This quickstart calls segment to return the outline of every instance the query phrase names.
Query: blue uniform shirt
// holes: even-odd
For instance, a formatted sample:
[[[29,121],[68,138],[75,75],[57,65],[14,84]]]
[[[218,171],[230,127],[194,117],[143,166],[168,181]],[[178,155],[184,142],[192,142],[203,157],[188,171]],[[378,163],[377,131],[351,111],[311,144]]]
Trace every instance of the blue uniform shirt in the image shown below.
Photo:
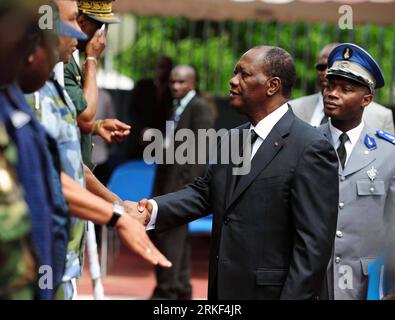
[[[12,85],[0,90],[0,117],[5,124],[8,134],[14,142],[18,150],[19,158],[17,169],[18,177],[25,191],[24,197],[29,208],[29,212],[32,223],[32,240],[38,256],[39,266],[45,265],[52,267],[53,277],[53,288],[39,288],[40,299],[52,299],[54,295],[54,290],[59,283],[64,271],[64,264],[67,248],[69,217],[67,205],[62,193],[59,172],[55,165],[59,165],[56,144],[47,135],[36,119],[25,99],[18,85]],[[51,157],[51,152],[55,157]]]

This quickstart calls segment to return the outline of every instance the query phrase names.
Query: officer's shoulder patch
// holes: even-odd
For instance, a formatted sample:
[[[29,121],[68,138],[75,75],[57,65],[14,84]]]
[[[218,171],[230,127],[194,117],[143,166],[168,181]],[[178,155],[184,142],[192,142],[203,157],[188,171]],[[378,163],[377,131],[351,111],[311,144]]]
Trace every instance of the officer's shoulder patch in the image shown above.
[[[381,130],[377,130],[376,133],[376,135],[380,138],[390,142],[395,145],[395,136],[392,134],[388,132]]]

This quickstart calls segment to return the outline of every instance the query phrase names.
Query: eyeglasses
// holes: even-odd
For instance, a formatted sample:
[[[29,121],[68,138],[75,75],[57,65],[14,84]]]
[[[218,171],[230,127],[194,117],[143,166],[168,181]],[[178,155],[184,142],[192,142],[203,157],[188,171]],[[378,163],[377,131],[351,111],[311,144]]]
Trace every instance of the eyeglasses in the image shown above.
[[[324,63],[317,63],[315,66],[316,70],[321,71],[325,71],[327,69],[328,65]]]

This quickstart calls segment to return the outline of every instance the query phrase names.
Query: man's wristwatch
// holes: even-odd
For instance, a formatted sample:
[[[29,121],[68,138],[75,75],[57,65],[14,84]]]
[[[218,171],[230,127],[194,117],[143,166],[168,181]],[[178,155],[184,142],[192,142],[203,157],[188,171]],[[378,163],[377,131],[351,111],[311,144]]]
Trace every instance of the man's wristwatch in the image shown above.
[[[116,224],[118,220],[125,212],[125,210],[123,206],[116,202],[114,202],[113,205],[113,214],[110,220],[107,225],[107,227],[111,228],[115,227]]]

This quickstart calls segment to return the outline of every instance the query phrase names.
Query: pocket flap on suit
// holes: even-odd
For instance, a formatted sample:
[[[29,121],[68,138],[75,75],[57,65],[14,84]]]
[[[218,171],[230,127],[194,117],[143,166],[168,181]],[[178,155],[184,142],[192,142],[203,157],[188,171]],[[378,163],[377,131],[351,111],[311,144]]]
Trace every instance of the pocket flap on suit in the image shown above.
[[[260,268],[256,270],[256,283],[259,285],[264,285],[281,286],[283,285],[288,274],[288,270],[286,269],[278,269],[264,268]]]
[[[378,258],[360,258],[362,270],[363,273],[366,277],[368,274],[368,267],[369,263],[370,263]]]
[[[363,195],[361,196],[368,195],[384,195],[385,193],[385,187],[384,180],[378,180],[372,181],[365,179],[367,180],[361,180],[357,181],[357,189],[358,195]]]

